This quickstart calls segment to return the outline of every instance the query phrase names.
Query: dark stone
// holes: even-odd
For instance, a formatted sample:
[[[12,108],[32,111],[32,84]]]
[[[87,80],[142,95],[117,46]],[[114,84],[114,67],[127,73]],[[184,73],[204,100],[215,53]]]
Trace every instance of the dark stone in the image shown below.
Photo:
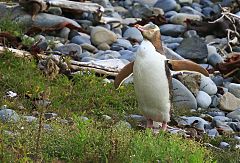
[[[175,10],[177,6],[177,4],[175,0],[159,0],[155,3],[154,7],[162,8],[164,11],[165,12],[173,10]]]
[[[206,43],[201,39],[197,37],[192,37],[190,38],[184,38],[180,45],[176,50],[176,52],[186,59],[201,60],[207,57],[208,53],[208,51]]]

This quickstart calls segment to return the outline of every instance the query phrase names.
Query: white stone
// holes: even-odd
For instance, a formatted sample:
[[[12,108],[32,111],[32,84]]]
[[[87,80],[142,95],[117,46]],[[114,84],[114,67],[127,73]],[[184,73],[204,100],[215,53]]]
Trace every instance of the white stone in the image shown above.
[[[199,91],[197,94],[196,98],[198,106],[200,106],[200,107],[205,109],[209,107],[211,103],[211,97],[206,93],[202,91]]]
[[[174,15],[170,18],[170,22],[175,24],[179,24],[187,26],[186,25],[185,21],[188,20],[186,19],[193,20],[202,21],[202,17],[198,15],[189,14],[183,13],[179,13],[175,15]]]
[[[211,45],[207,45],[208,53],[208,55],[213,54],[217,54],[217,50],[216,47],[215,47]]]
[[[179,0],[179,3],[182,4],[189,3],[187,4],[192,4],[193,2],[193,0]]]
[[[220,99],[220,109],[227,111],[233,111],[239,108],[240,106],[240,99],[235,97],[234,95],[228,92],[224,94]]]
[[[240,120],[240,109],[237,109],[227,114],[226,116],[229,118]]]
[[[94,27],[91,32],[91,40],[94,45],[98,45],[102,43],[107,43],[109,45],[116,41],[117,39],[117,35],[111,31],[103,27],[97,26],[99,27]]]
[[[238,98],[240,98],[240,84],[232,83],[231,82],[228,86],[228,91]]]
[[[210,78],[203,75],[201,75],[201,77],[200,90],[205,92],[209,95],[213,95],[217,93],[217,87],[216,85]]]

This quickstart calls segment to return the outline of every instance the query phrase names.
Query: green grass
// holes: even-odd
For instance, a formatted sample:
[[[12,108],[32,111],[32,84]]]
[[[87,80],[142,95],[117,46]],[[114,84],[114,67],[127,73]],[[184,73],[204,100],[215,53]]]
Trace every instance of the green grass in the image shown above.
[[[12,21],[10,15],[2,19],[0,19],[0,32],[6,32],[10,33],[15,36],[22,36],[25,30],[25,29],[24,25],[18,22],[14,21]]]
[[[44,161],[48,162],[60,160],[68,162],[155,162],[158,160],[162,162],[212,162],[211,152],[205,148],[200,144],[194,141],[165,133],[161,133],[157,135],[153,135],[151,131],[136,131],[117,124],[120,120],[124,120],[124,116],[132,113],[139,114],[132,85],[124,86],[120,90],[116,91],[111,83],[107,84],[102,82],[103,77],[97,77],[93,74],[77,75],[70,79],[63,75],[58,75],[56,79],[50,80],[38,69],[34,60],[29,60],[13,57],[12,52],[5,52],[0,55],[0,105],[6,105],[21,115],[30,115],[35,110],[41,111],[33,105],[31,99],[34,97],[38,97],[39,93],[48,90],[50,93],[49,98],[52,102],[51,106],[46,108],[45,112],[54,112],[59,115],[57,120],[45,121],[43,122],[51,125],[52,130],[42,130],[40,142],[40,151],[36,150],[37,143],[38,127],[39,123],[29,123],[22,121],[15,124],[10,123],[0,124],[0,162],[13,162]],[[4,93],[9,90],[18,93],[18,98],[14,99],[3,99]],[[73,120],[72,124],[61,124],[59,120],[64,118]],[[113,118],[111,121],[105,121],[101,118],[105,113]],[[81,114],[91,119],[84,122],[80,119]],[[32,98],[25,98],[27,93]],[[10,131],[14,134],[7,134],[6,131]],[[21,105],[26,109],[18,109]]]

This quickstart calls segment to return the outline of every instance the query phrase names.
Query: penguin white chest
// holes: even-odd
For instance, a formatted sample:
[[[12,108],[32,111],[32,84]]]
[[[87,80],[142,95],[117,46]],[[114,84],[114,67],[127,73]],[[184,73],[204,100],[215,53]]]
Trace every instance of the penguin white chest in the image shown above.
[[[141,54],[143,51],[139,50],[137,53],[136,59],[134,63],[133,71],[134,81],[134,86],[136,95],[138,102],[139,108],[142,112],[146,118],[161,122],[168,122],[170,119],[170,100],[169,83],[167,75],[165,69],[165,61],[164,57],[157,53]]]

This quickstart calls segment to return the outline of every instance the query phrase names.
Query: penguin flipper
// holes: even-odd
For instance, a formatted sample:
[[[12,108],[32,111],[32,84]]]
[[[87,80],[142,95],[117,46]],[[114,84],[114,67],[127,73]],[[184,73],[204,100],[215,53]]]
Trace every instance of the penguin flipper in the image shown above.
[[[183,70],[194,71],[198,72],[208,77],[209,75],[208,71],[199,65],[191,61],[187,60],[168,60],[168,62],[167,62],[170,69],[174,71],[179,71]]]
[[[114,86],[116,89],[119,88],[123,81],[129,77],[133,72],[133,68],[134,62],[130,62],[130,63],[123,67],[116,77],[114,81]]]

